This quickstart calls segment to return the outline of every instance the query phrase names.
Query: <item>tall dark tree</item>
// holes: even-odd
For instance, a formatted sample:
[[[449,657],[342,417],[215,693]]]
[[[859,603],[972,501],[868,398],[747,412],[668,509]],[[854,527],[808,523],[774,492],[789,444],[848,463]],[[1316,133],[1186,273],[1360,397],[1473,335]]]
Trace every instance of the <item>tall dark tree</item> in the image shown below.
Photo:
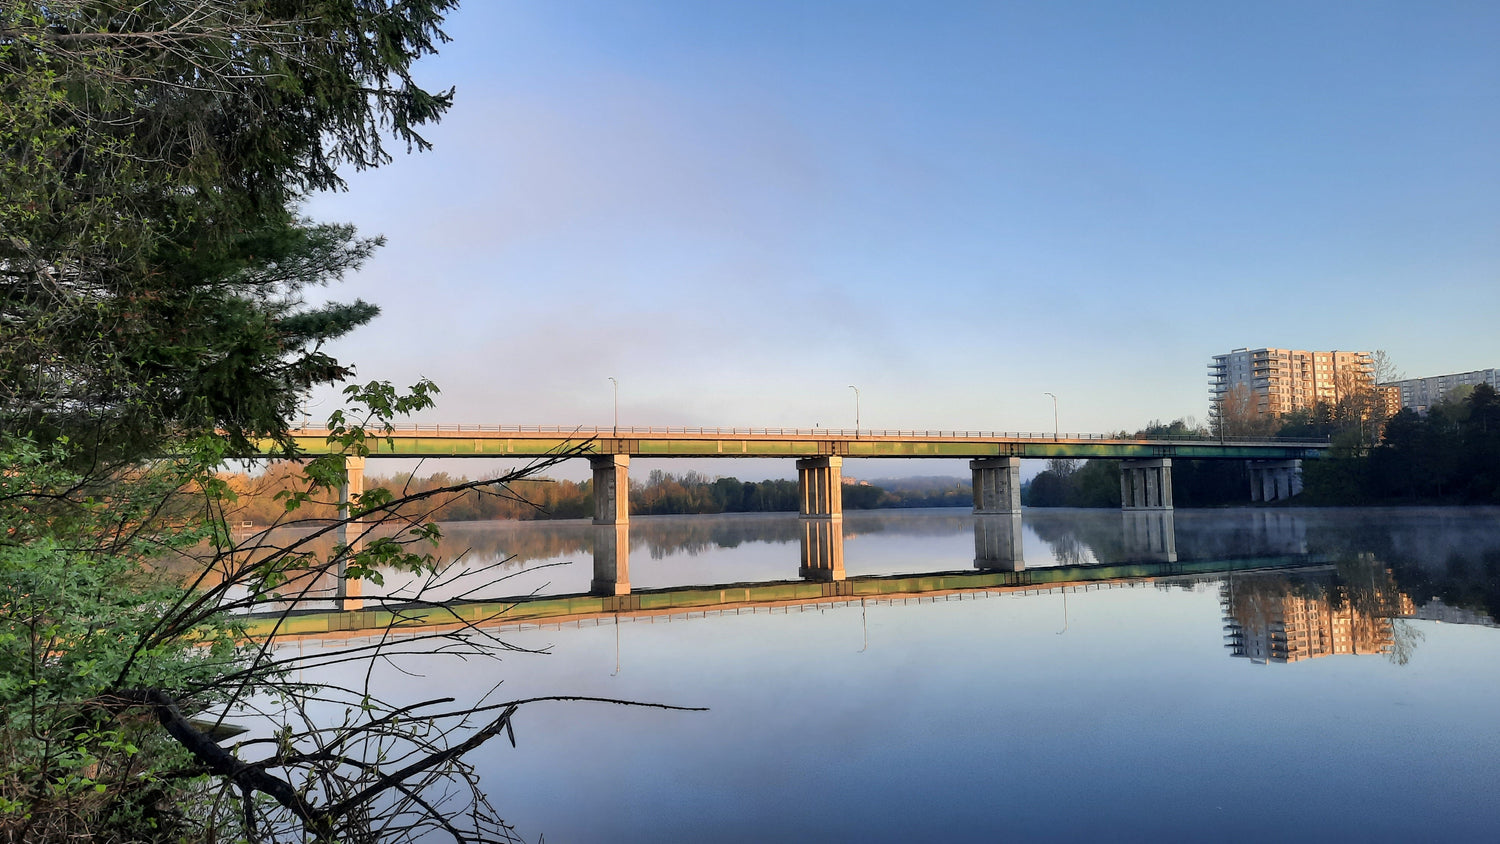
[[[312,191],[342,188],[339,167],[373,167],[389,160],[386,142],[426,147],[417,129],[442,117],[453,92],[430,93],[413,82],[410,65],[446,38],[438,27],[456,0],[415,0],[394,5],[382,0],[148,0],[128,3],[93,0],[18,0],[0,6],[0,423],[7,431],[59,435],[124,458],[152,451],[164,436],[221,429],[242,448],[254,437],[283,435],[300,392],[349,373],[320,346],[373,317],[377,309],[363,302],[307,309],[303,293],[360,265],[380,241],[358,239],[349,227],[313,225],[297,217],[297,205]]]

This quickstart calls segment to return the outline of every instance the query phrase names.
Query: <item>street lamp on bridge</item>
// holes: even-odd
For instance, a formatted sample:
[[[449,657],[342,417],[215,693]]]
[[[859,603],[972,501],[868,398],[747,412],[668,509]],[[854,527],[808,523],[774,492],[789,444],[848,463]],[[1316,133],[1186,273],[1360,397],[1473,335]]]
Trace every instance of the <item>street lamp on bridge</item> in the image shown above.
[[[856,397],[856,426],[855,430],[856,436],[858,436],[860,425],[860,391],[855,385],[848,385],[850,389],[854,390]]]
[[[1057,398],[1053,393],[1044,391],[1044,395],[1050,396],[1052,398],[1054,406],[1054,439],[1056,442],[1059,438],[1057,402]]]
[[[618,436],[618,381],[613,377],[608,377],[613,386],[614,409],[613,424],[613,435]]]

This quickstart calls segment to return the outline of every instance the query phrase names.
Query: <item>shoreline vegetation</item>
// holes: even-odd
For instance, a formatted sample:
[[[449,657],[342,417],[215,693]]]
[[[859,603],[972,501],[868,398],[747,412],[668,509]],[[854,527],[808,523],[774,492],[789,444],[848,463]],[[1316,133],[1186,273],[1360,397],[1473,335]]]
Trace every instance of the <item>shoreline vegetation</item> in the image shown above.
[[[1297,438],[1328,438],[1333,445],[1327,457],[1302,462],[1304,491],[1289,502],[1301,506],[1359,506],[1393,504],[1476,505],[1500,504],[1500,395],[1484,384],[1459,392],[1420,415],[1408,408],[1388,417],[1368,402],[1317,407],[1270,419],[1223,421],[1231,432]],[[1035,507],[1119,507],[1119,462],[1112,460],[1050,460],[1046,469],[1022,487],[1022,504]],[[1173,460],[1173,505],[1187,508],[1248,504],[1249,478],[1245,461]],[[1154,423],[1133,436],[1209,435],[1210,431],[1181,419],[1168,423]],[[1242,425],[1259,425],[1254,431],[1242,431]]]

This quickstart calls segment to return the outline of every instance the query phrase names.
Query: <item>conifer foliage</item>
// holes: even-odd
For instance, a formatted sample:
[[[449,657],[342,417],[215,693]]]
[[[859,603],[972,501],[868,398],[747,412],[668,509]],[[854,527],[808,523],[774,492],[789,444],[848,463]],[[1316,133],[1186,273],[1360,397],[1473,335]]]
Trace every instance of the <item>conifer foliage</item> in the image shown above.
[[[377,308],[361,301],[307,308],[303,294],[360,266],[381,241],[357,237],[350,226],[316,225],[298,217],[297,204],[313,191],[341,188],[340,167],[373,167],[389,161],[388,143],[427,148],[419,129],[438,120],[451,104],[452,91],[429,93],[412,79],[412,64],[446,39],[439,25],[456,0],[131,0],[17,0],[0,5],[0,426],[46,439],[61,434],[90,449],[125,457],[151,453],[163,437],[220,429],[242,448],[254,437],[283,434],[300,392],[350,373],[320,347],[376,315]]]

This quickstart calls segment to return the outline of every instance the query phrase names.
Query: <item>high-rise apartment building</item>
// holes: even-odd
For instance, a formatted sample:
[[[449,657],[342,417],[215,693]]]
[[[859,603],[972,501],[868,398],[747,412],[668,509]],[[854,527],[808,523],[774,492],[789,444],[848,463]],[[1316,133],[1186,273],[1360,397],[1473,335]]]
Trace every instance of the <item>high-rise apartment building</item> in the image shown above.
[[[1383,386],[1399,390],[1400,396],[1398,409],[1408,408],[1424,414],[1434,405],[1442,401],[1450,392],[1459,387],[1485,384],[1500,391],[1500,369],[1490,369],[1395,381]]]
[[[1373,377],[1373,360],[1370,352],[1292,350],[1272,348],[1248,349],[1241,348],[1213,357],[1209,370],[1211,401],[1210,416],[1217,419],[1225,401],[1240,392],[1250,405],[1247,409],[1260,416],[1279,415],[1323,403],[1335,403],[1351,389],[1371,384]]]

